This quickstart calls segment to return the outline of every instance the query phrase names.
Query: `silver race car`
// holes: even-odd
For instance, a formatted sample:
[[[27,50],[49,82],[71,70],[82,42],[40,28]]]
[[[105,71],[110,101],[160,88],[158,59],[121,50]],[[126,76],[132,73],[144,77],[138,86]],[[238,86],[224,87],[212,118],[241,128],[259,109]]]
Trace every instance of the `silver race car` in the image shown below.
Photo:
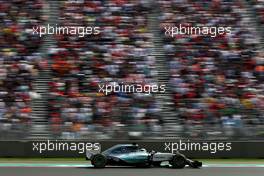
[[[136,144],[122,144],[120,145],[116,145],[100,153],[94,153],[90,151],[86,151],[86,159],[91,161],[91,164],[96,168],[103,168],[107,165],[114,166],[127,166],[144,167],[157,166],[155,167],[161,166],[161,162],[168,162],[168,166],[174,168],[183,168],[187,165],[193,168],[198,168],[202,166],[202,162],[192,160],[187,158],[182,154],[178,152],[174,154],[170,153],[165,153],[157,152],[153,151],[149,152],[145,149],[140,147]]]

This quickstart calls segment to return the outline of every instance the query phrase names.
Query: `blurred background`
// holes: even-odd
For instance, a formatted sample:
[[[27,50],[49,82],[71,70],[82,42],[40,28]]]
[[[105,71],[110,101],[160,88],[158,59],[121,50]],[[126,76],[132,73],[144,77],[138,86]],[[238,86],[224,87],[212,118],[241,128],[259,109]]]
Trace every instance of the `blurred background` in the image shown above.
[[[0,0],[0,140],[24,139],[166,139],[252,139],[263,139],[264,133],[264,6],[264,0],[88,0],[66,1],[38,0]],[[47,35],[41,38],[31,32],[33,27],[47,24],[62,26],[99,26],[101,30],[100,35],[87,36],[83,38],[71,35]],[[172,38],[165,35],[164,25],[178,26],[181,24],[196,26],[217,26],[232,27],[232,35],[223,34],[213,38],[209,36],[179,35]],[[136,93],[113,93],[106,96],[98,92],[98,84],[110,84],[114,82],[132,84],[166,84],[166,92],[148,95]]]

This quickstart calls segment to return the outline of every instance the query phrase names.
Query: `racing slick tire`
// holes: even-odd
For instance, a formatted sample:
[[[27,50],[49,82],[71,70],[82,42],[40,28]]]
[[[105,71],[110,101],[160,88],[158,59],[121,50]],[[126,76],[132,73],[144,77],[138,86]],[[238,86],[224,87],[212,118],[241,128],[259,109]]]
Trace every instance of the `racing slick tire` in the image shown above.
[[[186,164],[186,160],[183,156],[179,155],[175,155],[169,163],[171,164],[173,168],[181,169],[184,168]]]
[[[106,166],[107,160],[105,156],[101,154],[97,154],[93,156],[91,160],[91,164],[96,168],[104,168]]]

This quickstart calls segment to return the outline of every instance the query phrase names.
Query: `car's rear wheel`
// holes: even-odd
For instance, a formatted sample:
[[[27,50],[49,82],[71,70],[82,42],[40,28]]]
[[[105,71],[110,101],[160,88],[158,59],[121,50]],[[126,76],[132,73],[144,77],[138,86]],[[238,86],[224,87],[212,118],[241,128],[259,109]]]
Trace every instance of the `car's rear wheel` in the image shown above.
[[[170,163],[174,169],[175,168],[180,169],[185,167],[186,163],[186,161],[184,157],[179,155],[175,155],[170,162]]]
[[[92,165],[96,168],[104,168],[106,166],[107,160],[105,156],[101,154],[97,154],[93,156],[91,161]]]

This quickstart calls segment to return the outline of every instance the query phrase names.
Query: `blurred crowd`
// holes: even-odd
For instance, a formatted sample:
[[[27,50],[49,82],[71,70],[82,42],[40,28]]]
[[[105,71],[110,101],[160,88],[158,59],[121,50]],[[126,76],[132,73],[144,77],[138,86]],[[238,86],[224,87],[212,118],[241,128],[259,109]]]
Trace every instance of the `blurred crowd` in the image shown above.
[[[160,109],[153,95],[149,95],[130,93],[115,93],[105,96],[99,92],[99,84],[111,84],[115,83],[124,84],[155,84],[155,58],[151,55],[153,46],[151,42],[152,34],[148,31],[147,22],[148,6],[142,1],[123,1],[118,0],[100,1],[85,1],[73,4],[66,1],[61,4],[61,13],[60,17],[61,25],[100,27],[100,35],[96,35],[85,38],[80,38],[77,36],[56,36],[57,43],[57,47],[51,51],[53,78],[50,84],[51,88],[51,99],[50,103],[51,121],[55,133],[63,131],[63,136],[68,136],[91,135],[92,132],[96,131],[103,135],[109,135],[129,125],[134,125],[138,128],[152,128],[160,123],[158,116]]]
[[[203,35],[178,35],[174,38],[168,37],[164,37],[164,47],[170,70],[170,84],[173,89],[175,107],[178,111],[184,123],[190,126],[204,124],[219,125],[225,128],[233,127],[242,129],[243,125],[252,124],[257,125],[264,122],[264,72],[263,68],[264,64],[264,57],[263,52],[260,52],[257,47],[259,43],[257,36],[252,26],[248,26],[250,20],[245,14],[245,9],[239,1],[224,0],[220,1],[216,0],[208,1],[199,0],[195,1],[180,0],[174,1],[167,1],[159,0],[162,11],[160,28],[164,35],[164,26],[199,26],[232,27],[232,33],[220,35],[214,37]]]
[[[44,19],[43,15],[41,13],[44,3],[40,0],[14,0],[10,1],[0,0],[0,130],[7,130],[12,129],[13,132],[31,123],[31,99],[37,96],[33,89],[32,84],[33,79],[37,76],[42,58],[38,52],[42,42],[37,36],[33,36],[31,30],[33,26],[43,23]]]
[[[252,3],[254,5],[254,9],[255,8],[257,13],[260,17],[260,21],[263,25],[264,23],[264,1],[262,0],[253,0]]]
[[[237,129],[238,134],[244,134],[248,132],[242,127],[249,126],[257,127],[264,123],[264,54],[259,47],[259,37],[255,30],[255,26],[249,26],[250,22],[246,9],[241,1],[225,0],[213,0],[209,1],[201,0],[157,0],[159,7],[154,7],[152,3],[157,1],[137,0],[99,0],[59,1],[59,7],[58,26],[100,27],[100,34],[83,37],[76,35],[54,35],[55,45],[48,52],[51,67],[47,67],[47,58],[42,58],[41,48],[44,41],[37,35],[33,35],[32,28],[38,26],[43,25],[48,17],[44,15],[43,10],[47,5],[44,0],[0,0],[0,133],[4,134],[6,130],[15,131],[27,127],[32,122],[32,100],[42,97],[34,89],[33,83],[42,69],[51,69],[51,76],[49,84],[48,106],[49,114],[48,120],[53,135],[64,138],[75,138],[95,135],[97,139],[113,137],[117,138],[126,137],[121,130],[134,131],[146,131],[149,135],[160,132],[164,128],[161,116],[161,107],[154,94],[130,93],[111,93],[107,96],[99,92],[99,85],[125,84],[157,85],[158,69],[153,53],[153,45],[154,34],[150,31],[148,17],[154,8],[158,8],[160,27],[160,34],[162,38],[166,61],[170,72],[169,85],[172,91],[175,121],[179,118],[187,133],[197,126],[204,128],[216,127],[228,134],[230,128]],[[176,35],[172,37],[164,35],[166,26],[181,26],[232,27],[232,33],[218,35],[214,37],[203,35]],[[264,25],[264,1],[254,1],[254,7]]]

